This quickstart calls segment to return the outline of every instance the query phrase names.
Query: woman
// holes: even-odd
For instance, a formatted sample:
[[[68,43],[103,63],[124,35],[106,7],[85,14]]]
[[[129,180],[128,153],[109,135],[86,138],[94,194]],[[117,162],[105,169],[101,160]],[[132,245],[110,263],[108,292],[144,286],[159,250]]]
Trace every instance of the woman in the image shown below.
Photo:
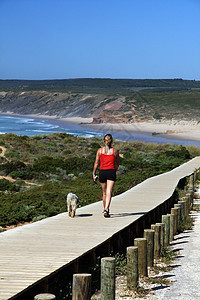
[[[112,149],[112,145],[113,139],[111,134],[107,134],[104,136],[104,140],[105,146],[101,148],[97,151],[95,163],[94,162],[93,177],[93,178],[95,182],[97,178],[96,171],[100,162],[99,181],[101,185],[103,193],[104,218],[105,217],[110,217],[109,210],[111,199],[113,187],[116,180],[116,172],[119,166],[119,151],[113,148]]]

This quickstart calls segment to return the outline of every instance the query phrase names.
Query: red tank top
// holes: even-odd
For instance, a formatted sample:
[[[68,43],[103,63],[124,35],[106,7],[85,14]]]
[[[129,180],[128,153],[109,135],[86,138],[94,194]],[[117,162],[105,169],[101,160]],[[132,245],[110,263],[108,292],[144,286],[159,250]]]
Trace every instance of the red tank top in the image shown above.
[[[101,148],[100,159],[100,170],[115,169],[115,162],[114,147],[113,149],[113,153],[110,155],[104,154],[103,155],[102,150]]]

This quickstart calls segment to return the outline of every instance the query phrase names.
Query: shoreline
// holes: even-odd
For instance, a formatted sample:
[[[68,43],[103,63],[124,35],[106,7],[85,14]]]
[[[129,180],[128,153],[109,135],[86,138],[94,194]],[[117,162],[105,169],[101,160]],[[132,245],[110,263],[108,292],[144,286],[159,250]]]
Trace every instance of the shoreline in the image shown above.
[[[113,123],[101,124],[90,124],[90,127],[97,130],[103,127],[106,130],[123,131],[137,133],[145,133],[150,134],[156,136],[180,140],[200,141],[200,125],[189,122],[184,122],[184,124],[180,123],[176,124],[172,124],[169,122],[162,123],[145,121],[147,122],[137,122],[129,124],[120,123],[116,123],[112,124]]]
[[[200,141],[200,124],[197,124],[197,122],[183,121],[175,121],[157,122],[149,121],[129,123],[102,123],[98,124],[92,123],[93,117],[89,118],[77,117],[61,117],[54,115],[54,116],[38,114],[19,114],[8,111],[6,112],[1,112],[0,110],[0,114],[9,116],[39,119],[52,120],[60,122],[76,124],[82,126],[86,126],[95,130],[101,130],[111,132],[115,131],[119,132],[136,133],[140,133],[162,137],[180,140]]]

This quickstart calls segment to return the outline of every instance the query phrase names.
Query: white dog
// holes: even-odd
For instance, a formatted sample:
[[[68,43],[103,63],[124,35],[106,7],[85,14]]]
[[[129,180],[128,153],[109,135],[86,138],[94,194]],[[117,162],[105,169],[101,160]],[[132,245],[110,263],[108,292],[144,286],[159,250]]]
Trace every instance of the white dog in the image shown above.
[[[77,206],[79,202],[78,196],[77,196],[74,194],[73,193],[69,193],[67,196],[67,202],[68,210],[68,214],[70,217],[74,217],[75,215]]]

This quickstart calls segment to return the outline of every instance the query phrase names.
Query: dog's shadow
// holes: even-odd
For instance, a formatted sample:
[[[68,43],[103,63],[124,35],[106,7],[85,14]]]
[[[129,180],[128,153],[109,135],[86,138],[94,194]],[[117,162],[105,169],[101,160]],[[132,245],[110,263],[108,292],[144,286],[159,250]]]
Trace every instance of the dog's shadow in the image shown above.
[[[94,214],[79,214],[77,215],[75,216],[77,217],[90,217]]]

